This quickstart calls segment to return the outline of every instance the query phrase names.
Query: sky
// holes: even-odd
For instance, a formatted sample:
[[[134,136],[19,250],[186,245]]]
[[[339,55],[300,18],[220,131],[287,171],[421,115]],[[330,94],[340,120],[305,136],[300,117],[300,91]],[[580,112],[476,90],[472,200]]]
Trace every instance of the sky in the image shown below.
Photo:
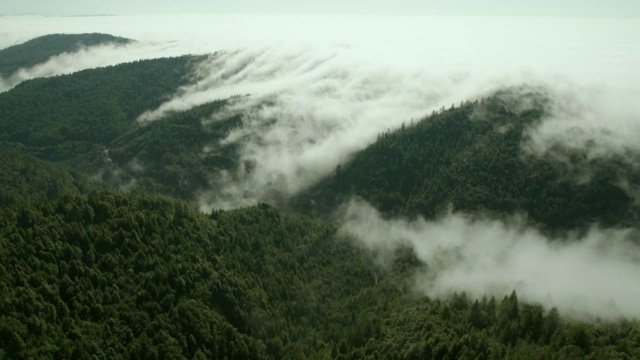
[[[75,0],[30,0],[10,1],[5,0],[0,3],[0,14],[9,15],[37,14],[51,16],[122,14],[194,13],[350,13],[444,15],[480,15],[584,17],[640,17],[640,0],[611,0],[607,1],[593,0],[528,0],[524,1],[504,0],[487,0],[483,1],[463,0],[398,0],[394,1],[382,0],[327,0],[323,1],[273,0],[269,1],[251,0],[219,1],[191,0],[176,1],[172,0],[142,0],[136,1],[122,0],[102,1],[90,0],[79,2]]]

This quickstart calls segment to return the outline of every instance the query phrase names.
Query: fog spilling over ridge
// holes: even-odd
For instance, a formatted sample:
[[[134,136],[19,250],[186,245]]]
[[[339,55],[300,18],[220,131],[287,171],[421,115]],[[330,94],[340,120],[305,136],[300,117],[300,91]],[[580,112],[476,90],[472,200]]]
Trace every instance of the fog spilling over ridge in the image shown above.
[[[177,56],[182,54],[183,49],[175,49],[172,44],[148,42],[146,43],[136,43],[124,45],[109,44],[86,47],[81,47],[78,51],[68,52],[53,56],[47,61],[28,68],[22,68],[17,71],[6,79],[0,79],[0,92],[7,91],[24,81],[41,77],[46,77],[69,74],[86,69],[116,65],[121,63],[167,56]]]
[[[235,99],[223,114],[201,120],[206,124],[226,115],[242,114],[243,126],[231,133],[224,142],[240,145],[241,166],[234,172],[220,172],[210,175],[214,193],[204,191],[200,198],[201,208],[232,207],[291,195],[328,175],[353,154],[375,140],[379,133],[405,125],[443,107],[483,97],[503,87],[526,84],[540,86],[548,91],[552,103],[544,122],[529,131],[523,150],[542,155],[557,144],[574,148],[589,147],[590,157],[604,157],[637,148],[639,103],[635,100],[640,93],[640,24],[632,19],[563,19],[512,17],[363,16],[337,15],[181,15],[86,17],[1,17],[0,24],[5,31],[0,36],[0,46],[7,46],[47,33],[101,32],[138,40],[127,46],[101,46],[70,54],[63,54],[33,68],[20,70],[16,79],[7,79],[5,88],[32,77],[54,75],[133,60],[185,54],[214,54],[196,69],[196,82],[167,95],[167,101],[158,108],[150,109],[137,119],[141,123],[160,121],[169,112],[186,110],[204,103],[237,95],[250,95]],[[212,148],[204,148],[201,153],[206,156]]]
[[[246,50],[215,55],[207,62],[201,64],[198,74],[202,79],[195,84],[181,89],[178,95],[154,111],[146,112],[139,118],[139,122],[160,121],[167,112],[180,111],[221,98],[249,94],[235,99],[225,112],[210,119],[203,119],[205,123],[240,113],[243,119],[243,127],[232,132],[224,143],[236,143],[240,146],[242,163],[250,166],[240,168],[235,177],[226,178],[224,173],[215,175],[215,192],[204,198],[203,206],[210,202],[217,207],[233,207],[250,204],[260,199],[269,200],[269,196],[288,197],[335,170],[337,164],[347,161],[349,156],[374,141],[379,133],[398,127],[420,117],[444,103],[458,100],[463,93],[472,94],[465,83],[465,76],[446,76],[425,72],[406,72],[374,64],[346,49],[329,50],[325,52],[309,49],[272,49]]]
[[[523,221],[513,217],[509,222],[472,220],[462,215],[449,215],[438,221],[427,221],[420,219],[413,221],[383,219],[377,211],[364,202],[352,201],[345,206],[342,232],[353,236],[366,247],[378,251],[382,258],[400,245],[411,246],[420,260],[426,263],[428,269],[414,277],[416,289],[432,297],[447,297],[455,292],[465,292],[476,299],[485,295],[500,298],[516,290],[519,298],[529,302],[558,307],[562,313],[579,318],[595,318],[640,317],[637,301],[640,297],[640,251],[630,230],[605,230],[594,228],[581,238],[551,239],[530,228],[526,228]]]

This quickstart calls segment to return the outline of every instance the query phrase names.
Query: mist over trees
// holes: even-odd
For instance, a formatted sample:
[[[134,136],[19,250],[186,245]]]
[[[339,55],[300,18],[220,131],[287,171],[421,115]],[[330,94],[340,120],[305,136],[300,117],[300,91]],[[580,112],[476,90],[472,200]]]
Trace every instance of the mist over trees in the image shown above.
[[[425,297],[417,284],[439,267],[427,261],[417,241],[386,239],[378,246],[366,246],[357,232],[344,230],[350,220],[341,206],[355,197],[380,213],[380,221],[405,221],[415,233],[420,227],[409,221],[438,221],[452,213],[486,221],[506,221],[514,214],[521,214],[525,226],[563,242],[580,241],[595,224],[603,229],[637,231],[639,211],[635,190],[640,174],[634,163],[620,157],[590,158],[576,149],[558,147],[553,154],[540,155],[526,151],[528,130],[544,121],[551,100],[543,88],[527,86],[503,89],[483,98],[464,101],[380,134],[375,142],[335,166],[335,172],[290,197],[285,194],[271,194],[252,206],[202,212],[203,194],[220,193],[257,167],[239,155],[245,138],[228,140],[232,133],[247,126],[246,113],[226,110],[244,99],[240,96],[208,102],[183,110],[170,111],[152,122],[139,122],[140,114],[157,108],[201,79],[197,69],[207,56],[187,56],[153,59],[26,81],[0,95],[0,294],[0,358],[267,359],[331,358],[340,359],[491,359],[640,358],[640,323],[634,318],[572,318],[555,308],[527,301],[513,289],[499,296],[476,296],[464,290]],[[0,73],[14,72],[77,46],[130,41],[105,35],[53,35],[3,50]],[[578,159],[583,168],[567,166],[566,159]],[[369,231],[387,235],[372,226]]]
[[[433,219],[450,211],[479,214],[499,218],[518,212],[526,214],[533,224],[548,230],[573,230],[587,227],[596,223],[609,227],[637,226],[640,213],[633,193],[626,192],[619,182],[626,179],[637,179],[640,174],[635,167],[622,165],[625,159],[613,156],[605,161],[597,159],[584,164],[584,168],[572,171],[567,165],[550,156],[538,157],[526,153],[522,148],[527,143],[526,130],[540,122],[545,114],[545,103],[550,101],[536,89],[514,89],[505,90],[480,101],[469,102],[437,113],[413,124],[408,124],[397,131],[381,133],[377,141],[359,153],[347,164],[338,164],[334,175],[322,181],[296,197],[294,202],[298,208],[327,213],[353,196],[364,199],[389,217],[413,217],[420,215],[428,219]],[[556,150],[568,157],[583,158],[582,154],[561,147]],[[527,107],[518,106],[525,103]]]
[[[22,68],[26,69],[45,62],[52,57],[64,53],[72,53],[84,47],[88,47],[107,44],[127,44],[132,40],[105,34],[93,33],[91,34],[52,34],[39,37],[28,41],[24,43],[11,46],[4,49],[0,50],[0,78],[8,78],[15,74],[17,70]]]

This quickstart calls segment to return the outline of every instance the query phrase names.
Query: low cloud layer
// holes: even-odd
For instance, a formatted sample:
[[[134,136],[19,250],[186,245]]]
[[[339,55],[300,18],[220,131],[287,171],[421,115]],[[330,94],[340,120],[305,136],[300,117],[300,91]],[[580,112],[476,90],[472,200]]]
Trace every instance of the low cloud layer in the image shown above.
[[[622,316],[640,318],[640,249],[637,244],[638,234],[628,230],[605,230],[594,228],[581,238],[549,239],[533,229],[527,228],[516,217],[506,222],[472,220],[462,215],[450,215],[438,221],[426,221],[422,219],[411,221],[383,219],[378,212],[365,202],[353,201],[345,206],[341,233],[352,235],[367,248],[377,250],[383,254],[401,245],[413,246],[419,259],[427,264],[427,272],[415,274],[416,289],[432,297],[446,297],[455,292],[464,292],[477,299],[486,294],[501,298],[515,290],[521,300],[556,307],[563,313],[578,318],[595,318],[614,319]]]
[[[87,69],[116,65],[122,63],[168,56],[178,56],[183,54],[184,49],[171,43],[143,42],[134,42],[126,45],[107,44],[88,47],[84,46],[73,52],[67,52],[53,56],[46,61],[29,68],[21,68],[9,77],[5,79],[0,78],[0,92],[7,91],[24,81],[36,78],[69,74]]]
[[[508,19],[490,19],[425,18],[422,24],[406,18],[336,18],[336,27],[320,37],[308,23],[295,22],[300,32],[280,44],[253,45],[237,50],[219,52],[199,69],[201,81],[180,90],[175,97],[156,109],[151,109],[138,119],[143,122],[161,119],[167,112],[185,110],[197,105],[229,96],[251,94],[235,102],[228,112],[243,114],[244,127],[230,135],[225,142],[240,144],[243,165],[237,172],[213,174],[215,192],[200,196],[203,211],[215,207],[233,207],[293,194],[334,171],[337,164],[347,161],[352,154],[374,141],[378,134],[429,114],[432,110],[485,96],[502,87],[526,84],[540,86],[548,91],[553,101],[545,121],[528,132],[522,150],[541,157],[558,144],[573,148],[592,146],[590,156],[621,154],[629,147],[640,148],[634,140],[640,129],[635,125],[640,106],[630,100],[639,87],[632,81],[637,67],[633,60],[638,54],[620,44],[630,44],[631,39],[607,22],[588,24],[580,21],[570,24],[545,20],[513,22]],[[353,25],[344,32],[342,42],[335,35],[347,27],[344,20],[353,20]],[[571,25],[591,33],[588,37],[572,32]],[[615,53],[627,59],[613,65]],[[270,38],[278,32],[267,32],[256,37]],[[640,29],[623,25],[625,29],[636,33]],[[602,53],[608,54],[605,58],[592,58]],[[314,24],[318,19],[310,17],[307,22]],[[610,37],[617,37],[617,42],[609,42]],[[500,34],[509,29],[507,38]]]
[[[159,121],[168,112],[185,110],[200,104],[235,95],[252,94],[237,98],[223,113],[202,121],[209,123],[231,115],[240,114],[244,125],[230,134],[223,143],[240,146],[241,164],[251,164],[248,168],[242,166],[232,177],[220,172],[213,177],[215,192],[203,195],[203,206],[230,207],[252,203],[259,199],[267,199],[271,196],[290,196],[335,170],[337,164],[343,163],[354,153],[375,140],[378,134],[423,116],[426,112],[459,99],[463,93],[470,93],[464,76],[438,75],[426,72],[404,72],[373,64],[344,49],[311,50],[270,48],[263,50],[249,50],[217,54],[199,68],[200,81],[193,85],[181,88],[177,96],[160,107],[141,116],[139,122]]]
[[[640,96],[640,88],[632,86],[605,84],[582,86],[572,83],[558,83],[554,87],[548,86],[546,90],[550,99],[548,113],[543,122],[529,129],[523,149],[528,153],[540,156],[550,154],[561,160],[568,161],[557,151],[558,147],[574,151],[582,151],[585,155],[585,162],[617,156],[621,157],[633,163],[637,163],[639,159],[630,158],[640,153],[640,143],[638,139],[640,132],[640,104],[637,100]]]
[[[334,171],[335,167],[376,139],[377,134],[428,114],[435,109],[486,96],[503,87],[526,84],[541,86],[549,91],[552,102],[547,119],[529,131],[522,150],[541,157],[557,145],[588,150],[590,158],[602,158],[640,148],[638,123],[640,86],[640,25],[635,20],[408,16],[274,15],[185,15],[78,17],[0,17],[0,48],[50,33],[101,32],[139,40],[126,46],[83,49],[79,53],[61,55],[31,69],[23,69],[16,78],[5,81],[5,89],[31,77],[62,74],[88,68],[153,57],[217,52],[199,69],[199,83],[181,89],[158,109],[148,109],[139,122],[159,120],[169,111],[181,111],[206,102],[235,95],[252,94],[235,100],[224,115],[242,113],[244,127],[234,132],[224,141],[240,145],[241,166],[237,171],[212,173],[211,183],[217,191],[201,194],[202,209],[243,205],[296,192]]]

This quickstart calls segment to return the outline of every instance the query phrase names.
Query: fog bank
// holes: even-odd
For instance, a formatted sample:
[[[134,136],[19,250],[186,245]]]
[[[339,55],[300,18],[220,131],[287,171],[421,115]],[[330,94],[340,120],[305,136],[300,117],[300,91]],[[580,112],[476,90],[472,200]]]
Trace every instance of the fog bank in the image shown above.
[[[602,158],[638,149],[640,102],[635,101],[640,92],[640,23],[631,19],[583,19],[504,17],[305,15],[250,14],[234,15],[179,14],[150,16],[58,17],[18,16],[0,17],[0,48],[50,33],[102,32],[138,40],[127,46],[83,49],[78,54],[63,54],[33,68],[21,70],[19,77],[5,81],[5,87],[35,76],[49,76],[139,59],[188,54],[217,53],[199,67],[199,82],[182,88],[157,109],[150,109],[138,119],[142,123],[161,119],[167,111],[180,111],[210,101],[235,95],[252,95],[236,100],[227,113],[241,113],[244,125],[224,141],[240,144],[242,167],[231,172],[213,173],[210,181],[217,191],[201,193],[202,209],[239,206],[295,193],[334,171],[336,166],[377,138],[377,134],[425,116],[433,110],[490,95],[497,89],[525,84],[540,86],[548,90],[552,103],[543,122],[528,131],[522,150],[540,157],[559,144],[573,149],[587,149],[589,158]],[[217,119],[201,119],[206,123]]]
[[[631,317],[640,318],[640,249],[637,245],[638,234],[628,230],[605,230],[594,227],[582,238],[550,239],[533,229],[525,227],[523,221],[513,218],[505,222],[484,220],[472,220],[460,214],[451,214],[438,221],[427,221],[420,219],[413,221],[383,219],[377,211],[364,202],[352,201],[345,206],[341,233],[352,235],[367,248],[387,252],[401,245],[412,246],[419,259],[427,264],[428,270],[415,276],[416,289],[431,297],[446,297],[455,292],[464,292],[477,299],[486,294],[499,299],[515,290],[522,301],[557,307],[564,314],[581,319]]]

